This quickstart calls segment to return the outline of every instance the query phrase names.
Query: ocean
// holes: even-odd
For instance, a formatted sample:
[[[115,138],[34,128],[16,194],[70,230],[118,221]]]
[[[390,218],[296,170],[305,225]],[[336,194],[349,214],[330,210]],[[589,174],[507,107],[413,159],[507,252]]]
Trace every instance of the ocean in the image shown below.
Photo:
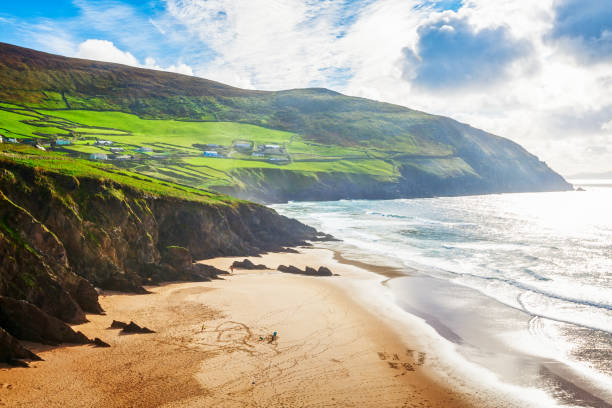
[[[507,385],[511,393],[534,389],[547,397],[524,402],[533,406],[612,407],[612,181],[575,180],[575,186],[584,186],[584,192],[527,193],[389,200],[346,200],[331,202],[294,202],[272,206],[279,212],[332,235],[343,241],[333,245],[345,258],[394,268],[399,276],[384,281],[385,287],[402,310],[422,319],[447,341],[462,358],[486,370],[498,384]]]

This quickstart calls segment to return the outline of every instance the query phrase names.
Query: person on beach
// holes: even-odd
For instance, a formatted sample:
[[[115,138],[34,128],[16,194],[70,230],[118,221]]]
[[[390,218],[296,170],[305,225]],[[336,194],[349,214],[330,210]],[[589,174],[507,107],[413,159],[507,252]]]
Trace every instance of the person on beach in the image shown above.
[[[233,273],[234,271],[234,267],[232,264],[230,267],[230,273]]]

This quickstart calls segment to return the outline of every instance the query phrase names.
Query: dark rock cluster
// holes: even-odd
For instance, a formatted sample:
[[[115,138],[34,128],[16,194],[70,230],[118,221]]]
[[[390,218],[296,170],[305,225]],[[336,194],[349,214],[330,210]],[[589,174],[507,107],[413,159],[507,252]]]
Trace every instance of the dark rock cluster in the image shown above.
[[[277,269],[279,271],[286,273],[298,274],[312,276],[333,276],[332,272],[326,267],[322,266],[317,269],[308,266],[303,270],[291,265],[287,266],[283,265],[279,265]]]
[[[242,261],[234,261],[231,266],[237,269],[256,270],[269,269],[266,265],[260,264],[255,264],[251,261],[249,259],[245,259]]]
[[[20,345],[17,339],[52,345],[57,345],[61,343],[88,344],[90,340],[80,332],[76,332],[68,325],[59,319],[48,314],[36,306],[26,301],[0,296],[0,362],[4,362],[12,365],[27,366],[21,359],[40,360],[40,358]]]
[[[154,333],[156,332],[146,327],[142,327],[138,325],[131,320],[129,324],[124,322],[114,320],[109,328],[114,329],[122,329],[121,334],[143,334]]]

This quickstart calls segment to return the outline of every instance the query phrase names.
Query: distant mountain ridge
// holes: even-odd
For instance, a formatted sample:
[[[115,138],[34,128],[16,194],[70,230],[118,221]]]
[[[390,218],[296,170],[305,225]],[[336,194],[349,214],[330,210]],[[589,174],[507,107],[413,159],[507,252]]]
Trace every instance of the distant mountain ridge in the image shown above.
[[[245,90],[200,78],[115,64],[63,57],[0,43],[0,101],[55,111],[62,118],[64,111],[125,112],[146,120],[169,119],[201,123],[224,122],[255,125],[262,136],[258,138],[245,134],[245,127],[239,127],[230,138],[251,140],[253,147],[264,144],[268,129],[289,132],[282,144],[287,158],[282,165],[271,166],[272,157],[255,162],[253,157],[237,152],[232,157],[232,164],[208,161],[201,166],[193,160],[183,167],[161,174],[194,186],[202,186],[244,198],[268,202],[292,200],[331,200],[345,198],[391,198],[529,191],[569,190],[571,186],[560,176],[518,144],[448,118],[424,113],[396,105],[347,96],[325,89],[299,89],[274,92]],[[214,141],[194,131],[192,139],[180,148],[192,148]],[[204,167],[223,172],[218,183],[209,173],[200,173]],[[84,125],[97,125],[95,114],[89,114]],[[157,172],[157,164],[148,164],[147,172]]]

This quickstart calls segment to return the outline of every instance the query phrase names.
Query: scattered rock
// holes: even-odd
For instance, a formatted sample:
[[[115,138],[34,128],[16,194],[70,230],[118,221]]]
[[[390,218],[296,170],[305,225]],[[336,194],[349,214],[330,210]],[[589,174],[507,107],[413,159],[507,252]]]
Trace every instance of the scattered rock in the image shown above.
[[[228,272],[217,268],[213,266],[199,263],[193,263],[193,270],[192,279],[199,281],[208,281],[212,279],[220,279],[218,275],[227,275]]]
[[[318,276],[331,276],[333,275],[331,271],[327,267],[323,266],[320,266],[317,272]]]
[[[290,265],[291,266],[279,265],[277,269],[278,270],[285,273],[301,274],[305,274],[305,272],[294,266]]]
[[[109,344],[103,341],[99,338],[96,337],[92,342],[95,346],[96,347],[101,347],[105,348],[107,347],[111,347]]]
[[[574,190],[576,191],[583,192],[587,190],[583,189],[585,188],[579,187]]]
[[[318,232],[317,231],[317,235],[309,240],[313,241],[330,242],[335,241],[337,242],[342,241],[329,234]]]
[[[139,285],[133,282],[124,277],[114,275],[105,280],[101,285],[104,290],[108,290],[140,294],[146,294],[151,293]]]
[[[122,329],[126,327],[127,325],[128,324],[120,321],[114,320],[113,321],[109,328],[114,329]]]
[[[76,332],[69,326],[59,319],[49,315],[31,303],[21,300],[16,300],[8,297],[0,296],[0,326],[17,339],[32,341],[50,345],[56,345],[64,342],[68,343],[85,344],[89,343],[89,339],[85,335],[80,332]]]
[[[246,259],[242,260],[244,261],[234,261],[232,265],[233,268],[239,269],[256,270],[265,269],[269,269],[268,267],[262,264],[254,265],[250,260]]]
[[[132,320],[128,325],[125,326],[121,332],[123,334],[140,334],[155,333],[155,331],[151,330],[146,327],[141,327],[133,322]]]
[[[306,267],[304,273],[304,274],[312,276],[316,276],[317,274],[317,270],[311,267],[307,266]]]
[[[22,359],[26,359],[38,361],[42,360],[40,357],[23,347],[13,336],[0,327],[0,362],[4,362],[14,366],[28,367],[28,363],[21,360]]]
[[[300,253],[296,249],[288,247],[281,249],[281,252],[288,253]]]
[[[332,272],[326,267],[321,266],[318,270],[308,266],[303,270],[291,265],[289,266],[281,265],[276,269],[285,273],[299,274],[311,276],[333,276]]]

